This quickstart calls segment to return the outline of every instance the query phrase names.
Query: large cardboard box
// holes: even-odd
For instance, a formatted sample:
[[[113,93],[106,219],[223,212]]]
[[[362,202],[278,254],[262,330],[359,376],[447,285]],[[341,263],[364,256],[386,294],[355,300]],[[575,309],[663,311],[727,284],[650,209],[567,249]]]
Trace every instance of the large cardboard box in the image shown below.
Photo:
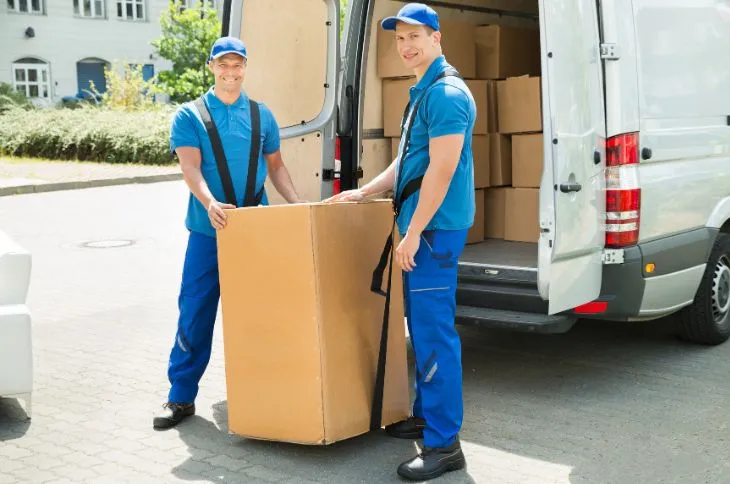
[[[489,136],[485,135],[477,135],[472,137],[472,153],[474,169],[474,185],[476,189],[490,187],[490,157]]]
[[[409,88],[416,84],[416,79],[414,77],[403,79],[387,79],[382,81],[383,123],[384,137],[400,137],[401,133],[401,123],[405,109],[409,102],[410,94]]]
[[[475,204],[476,204],[474,221],[472,226],[469,230],[467,236],[467,244],[480,242],[484,240],[485,228],[484,201],[484,190],[475,190]]]
[[[490,186],[509,186],[512,182],[512,150],[510,137],[499,134],[489,134],[490,156]]]
[[[385,137],[397,137],[401,135],[401,122],[407,105],[410,99],[410,88],[417,83],[415,77],[399,79],[386,79],[382,81],[383,103],[383,128]],[[465,80],[467,85],[475,101],[477,113],[473,131],[474,135],[488,134],[488,123],[487,81],[479,80]]]
[[[488,133],[499,133],[498,110],[497,81],[489,80],[487,83],[487,125]]]
[[[372,275],[393,222],[391,201],[382,200],[368,203],[278,205],[266,207],[241,208],[228,211],[228,224],[218,235],[218,241],[229,422],[229,428],[233,433],[250,438],[310,444],[327,444],[368,432],[378,356],[385,298],[370,291]],[[382,422],[384,426],[408,416],[409,400],[401,279],[396,272],[393,277]]]
[[[498,114],[499,132],[505,134],[542,132],[542,123],[540,77],[517,77],[498,82]]]
[[[440,20],[443,53],[448,63],[458,70],[464,78],[476,78],[476,48],[474,36],[475,25],[463,22]],[[377,70],[379,78],[390,78],[412,76],[413,72],[405,67],[396,47],[395,33],[378,28],[377,39],[377,49],[378,63]]]
[[[395,138],[391,138],[391,160],[395,160],[398,154],[399,147],[401,138],[399,137],[393,137]]]
[[[542,176],[544,155],[543,134],[531,134],[529,135],[516,135],[512,137],[512,186],[518,188],[539,188]]]
[[[524,242],[537,242],[539,237],[539,189],[525,188],[511,188],[506,190],[505,233],[505,240]]]
[[[465,82],[471,93],[475,101],[476,109],[476,115],[475,124],[473,130],[473,135],[479,135],[488,134],[488,113],[489,109],[488,104],[488,81],[482,80],[466,80]]]
[[[539,33],[537,29],[490,25],[477,27],[475,31],[477,77],[481,79],[501,79],[523,75],[540,75],[540,56]]]
[[[505,187],[491,188],[484,190],[484,203],[485,233],[485,238],[500,239],[504,239],[505,219],[506,193],[510,189]]]

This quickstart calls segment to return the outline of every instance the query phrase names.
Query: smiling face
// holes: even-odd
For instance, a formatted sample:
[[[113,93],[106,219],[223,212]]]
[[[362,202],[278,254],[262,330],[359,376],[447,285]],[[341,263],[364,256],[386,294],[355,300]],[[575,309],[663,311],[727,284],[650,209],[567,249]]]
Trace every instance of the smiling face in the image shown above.
[[[398,22],[396,26],[396,41],[398,53],[407,68],[413,70],[418,74],[423,74],[431,64],[441,53],[441,33],[423,25],[413,25],[402,22]]]
[[[217,92],[237,93],[240,92],[242,84],[245,78],[246,70],[246,59],[239,55],[232,52],[211,61],[208,66],[215,78],[215,88]]]

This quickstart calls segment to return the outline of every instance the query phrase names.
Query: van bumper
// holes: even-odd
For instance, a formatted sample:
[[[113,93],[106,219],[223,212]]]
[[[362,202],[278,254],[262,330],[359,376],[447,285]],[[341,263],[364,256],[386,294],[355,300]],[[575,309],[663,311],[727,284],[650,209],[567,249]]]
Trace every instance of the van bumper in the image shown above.
[[[600,297],[595,301],[608,302],[607,310],[598,314],[581,314],[574,310],[566,312],[583,318],[625,321],[635,319],[651,318],[668,314],[677,309],[677,303],[692,299],[699,283],[691,287],[686,287],[681,301],[666,300],[666,314],[656,310],[650,315],[643,310],[648,285],[652,285],[653,279],[677,277],[677,282],[686,285],[686,279],[682,280],[681,275],[689,269],[705,265],[718,232],[717,229],[707,227],[640,244],[624,250],[624,263],[604,265]],[[656,270],[652,273],[647,273],[644,265],[649,263],[654,263]],[[650,299],[658,299],[654,293]]]

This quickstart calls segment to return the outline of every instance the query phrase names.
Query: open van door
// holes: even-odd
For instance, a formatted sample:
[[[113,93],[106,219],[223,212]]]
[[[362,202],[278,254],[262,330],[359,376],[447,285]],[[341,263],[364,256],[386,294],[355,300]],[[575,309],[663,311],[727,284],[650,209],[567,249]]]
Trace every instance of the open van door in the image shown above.
[[[247,46],[249,57],[244,89],[251,98],[264,103],[271,109],[281,129],[281,149],[283,157],[300,197],[311,202],[319,201],[332,193],[334,175],[336,103],[339,54],[339,0],[228,0],[223,8],[224,33],[241,38]],[[267,180],[267,194],[271,204],[283,201]]]
[[[549,301],[549,314],[555,314],[595,300],[599,296],[602,278],[602,257],[605,235],[605,122],[604,97],[597,0],[540,0],[540,21],[543,74],[543,118],[545,149],[545,167],[540,192],[540,234],[538,264],[538,284],[541,297]]]

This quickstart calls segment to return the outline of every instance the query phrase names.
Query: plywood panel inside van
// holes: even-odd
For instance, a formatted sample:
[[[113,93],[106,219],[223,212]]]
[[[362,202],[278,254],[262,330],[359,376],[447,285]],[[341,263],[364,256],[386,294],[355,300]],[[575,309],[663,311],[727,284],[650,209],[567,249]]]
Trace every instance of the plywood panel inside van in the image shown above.
[[[281,148],[283,160],[291,176],[295,187],[300,197],[311,202],[317,202],[321,200],[320,176],[322,149],[322,138],[316,133],[312,133],[307,136],[281,140]],[[266,192],[270,205],[285,203],[284,199],[279,195],[269,177],[266,183]]]
[[[327,18],[326,4],[320,0],[247,0],[243,2],[242,21],[242,39],[247,46],[249,55],[248,66],[244,88],[251,97],[266,104],[272,110],[281,128],[313,120],[322,109],[325,95],[327,42],[325,25]]]

